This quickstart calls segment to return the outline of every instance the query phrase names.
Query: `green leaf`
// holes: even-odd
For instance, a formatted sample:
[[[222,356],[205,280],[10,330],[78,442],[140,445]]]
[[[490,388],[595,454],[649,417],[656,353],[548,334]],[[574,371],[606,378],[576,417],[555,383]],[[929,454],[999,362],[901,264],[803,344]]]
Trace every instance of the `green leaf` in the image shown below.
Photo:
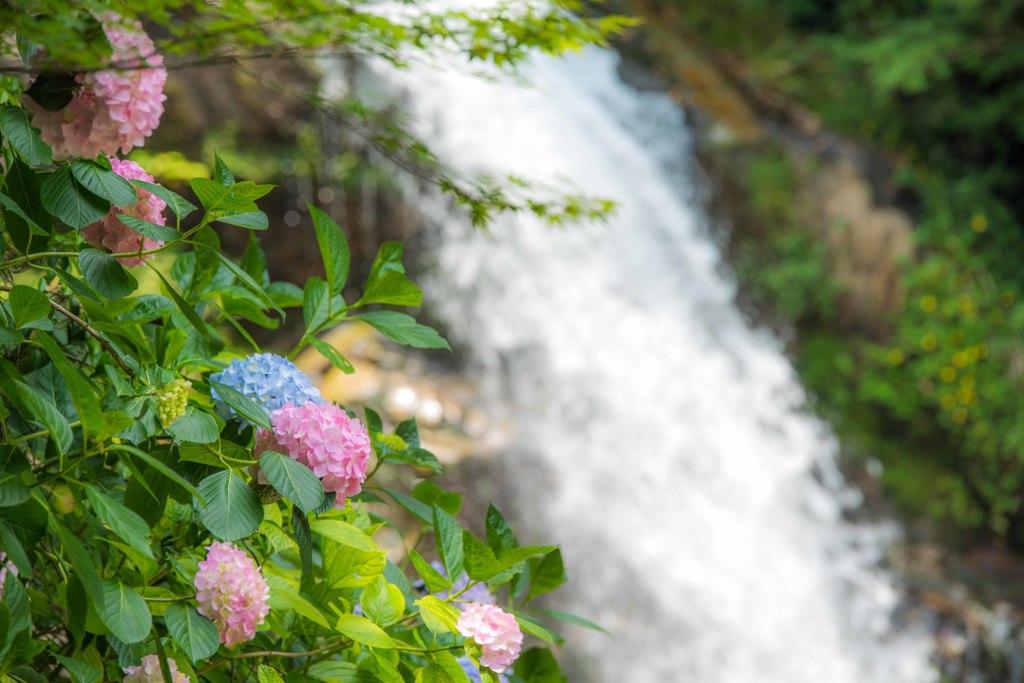
[[[139,180],[129,181],[137,187],[148,191],[155,195],[164,201],[178,219],[181,220],[185,218],[193,212],[197,210],[195,206],[176,193],[160,185],[150,182]]]
[[[318,477],[306,466],[291,458],[276,452],[269,451],[262,454],[259,459],[260,468],[268,481],[283,496],[308,514],[321,506],[324,498],[324,488]]]
[[[402,306],[420,306],[422,302],[422,291],[406,277],[402,262],[403,244],[399,242],[385,242],[379,248],[366,283],[363,294],[355,306],[357,307],[373,303],[388,304]]]
[[[73,441],[73,435],[67,419],[58,409],[51,400],[38,390],[22,382],[15,382],[18,395],[25,407],[30,413],[29,417],[38,423],[49,432],[55,446],[60,453],[67,453]]]
[[[351,363],[339,352],[330,344],[318,338],[312,337],[309,340],[311,345],[337,368],[346,374],[352,374],[355,370]]]
[[[101,683],[103,679],[100,671],[88,663],[59,655],[53,655],[64,667],[70,675],[73,683]]]
[[[493,504],[489,504],[486,516],[486,531],[488,544],[495,554],[499,556],[505,551],[518,546],[518,542],[513,531],[500,512]]]
[[[151,269],[156,273],[164,285],[167,292],[179,309],[197,332],[205,339],[210,339],[210,333],[206,325],[196,312],[194,307],[185,300],[156,268]]]
[[[381,489],[401,507],[415,516],[428,525],[433,523],[433,519],[431,507],[423,504],[423,503],[391,489],[383,487]]]
[[[468,531],[463,532],[464,563],[466,572],[470,579],[480,581],[487,581],[501,572],[501,566],[492,550]]]
[[[443,668],[436,664],[431,664],[426,667],[421,669],[416,672],[415,683],[457,683],[455,679]]]
[[[350,262],[350,249],[344,234],[339,225],[324,212],[311,204],[307,204],[312,218],[325,269],[327,282],[331,294],[336,294],[341,292],[345,285],[348,277]]]
[[[404,613],[405,609],[405,600],[401,590],[396,586],[389,583],[382,576],[378,576],[364,588],[360,600],[364,614],[371,620],[381,627],[387,627],[398,622]]]
[[[356,642],[373,647],[389,649],[394,648],[395,644],[389,636],[378,626],[366,618],[351,614],[341,614],[335,627],[339,632]]]
[[[529,590],[526,600],[527,602],[538,596],[556,589],[566,582],[566,576],[560,550],[556,549],[536,561],[531,561],[531,581]]]
[[[108,579],[100,581],[99,605],[97,611],[101,620],[114,636],[128,644],[141,642],[147,638],[152,627],[152,618],[144,599],[136,592],[116,580]]]
[[[280,577],[269,575],[265,577],[270,589],[270,595],[268,603],[272,610],[276,609],[289,610],[294,612],[325,628],[330,628],[329,624],[321,611],[310,601],[299,593],[293,584]]]
[[[247,212],[228,212],[219,214],[216,218],[217,222],[254,230],[266,230],[269,226],[269,220],[266,214],[261,211],[249,211]]]
[[[450,633],[457,633],[457,623],[461,612],[455,607],[441,600],[435,596],[431,595],[419,599],[415,603],[418,607],[421,618],[428,629],[435,634]]]
[[[174,483],[179,486],[192,495],[205,501],[205,498],[198,489],[178,473],[150,454],[139,449],[125,444],[113,444],[107,446],[107,450],[119,451],[127,453],[142,460],[152,468]]]
[[[72,175],[83,187],[95,195],[112,203],[116,206],[122,207],[134,204],[138,199],[136,190],[127,180],[113,171],[109,167],[105,167],[92,160],[78,159],[70,163]]]
[[[557,639],[547,628],[535,620],[523,615],[516,615],[515,617],[520,626],[522,631],[527,634],[532,635],[549,644],[555,644]]]
[[[62,165],[58,170],[50,174],[42,181],[40,193],[41,202],[48,212],[72,228],[79,229],[98,221],[106,215],[110,208],[109,202],[82,187],[73,177],[70,165]]]
[[[208,658],[217,652],[220,642],[218,629],[210,620],[200,615],[193,608],[181,603],[173,603],[168,607],[164,617],[167,628],[179,649],[194,663],[200,660]]]
[[[173,228],[124,214],[117,214],[117,218],[132,230],[142,235],[163,243],[174,241],[180,237],[180,233]]]
[[[110,255],[91,248],[85,248],[79,254],[79,268],[86,282],[99,293],[111,301],[115,301],[129,295],[138,288],[138,281]]]
[[[27,501],[30,496],[30,491],[18,476],[12,473],[0,473],[0,507],[9,507],[19,505]]]
[[[414,549],[410,551],[410,558],[415,569],[422,579],[431,593],[438,593],[452,588],[452,581],[443,574],[438,571],[421,556],[419,552]]]
[[[52,163],[52,151],[40,138],[37,131],[31,124],[31,117],[28,111],[21,107],[5,106],[0,111],[0,131],[22,158],[31,166],[46,165]]]
[[[21,208],[12,198],[4,194],[0,193],[0,202],[6,210],[23,220],[29,227],[31,234],[43,236],[48,236],[48,232],[41,227],[26,213]]]
[[[438,348],[451,350],[448,342],[433,329],[427,326],[419,324],[409,315],[392,311],[375,311],[354,315],[350,317],[366,322],[390,339],[401,344],[417,348]]]
[[[330,293],[327,283],[322,279],[315,277],[311,277],[307,281],[303,291],[303,313],[307,331],[312,333],[318,330],[321,325],[326,322],[330,314]]]
[[[568,680],[562,675],[558,664],[551,652],[545,648],[531,648],[522,654],[515,663],[514,670],[516,678],[524,683],[564,683]]]
[[[46,317],[51,309],[48,297],[37,289],[23,285],[16,285],[10,289],[9,302],[15,327],[20,329],[27,324]]]
[[[240,192],[235,186],[226,187],[213,180],[202,178],[195,178],[190,181],[190,185],[206,211],[211,214],[219,212],[238,212],[242,213],[259,211],[253,200],[245,196],[244,191]]]
[[[463,529],[453,517],[436,505],[433,508],[433,522],[437,547],[448,576],[451,580],[456,580],[463,574],[464,565]]]
[[[216,392],[217,398],[225,403],[234,410],[237,414],[250,423],[268,430],[272,429],[269,415],[264,407],[230,386],[211,380],[210,385],[212,390]]]
[[[257,296],[266,306],[274,309],[281,315],[282,319],[286,317],[285,313],[267,293],[263,287],[258,283],[241,267],[226,257],[221,252],[201,243],[192,242],[195,246],[200,246],[206,251],[213,254],[219,261],[225,265],[228,269],[240,282]]]
[[[201,504],[198,500],[193,503],[203,524],[214,536],[224,541],[233,541],[249,536],[257,530],[263,518],[263,508],[258,496],[245,482],[230,469],[207,476],[197,487],[206,504]]]
[[[172,424],[168,426],[167,430],[177,441],[200,444],[216,443],[219,439],[219,429],[216,419],[211,415],[192,406],[188,406],[184,415],[176,419]]]
[[[285,683],[280,674],[276,671],[269,667],[261,664],[257,669],[258,683]]]
[[[372,539],[361,530],[353,525],[339,520],[331,519],[316,519],[309,522],[309,526],[312,532],[322,536],[342,545],[364,551],[372,552],[379,550]]]
[[[150,528],[141,517],[123,504],[102,493],[94,486],[88,486],[86,490],[87,497],[97,517],[116,534],[124,540],[129,546],[151,558],[153,557],[149,540]]]
[[[214,180],[218,183],[225,187],[229,187],[235,183],[235,178],[233,174],[221,157],[215,151],[215,157]]]
[[[597,624],[581,617],[561,611],[549,609],[541,609],[536,611],[543,614],[558,620],[576,625],[611,636],[609,632]]]

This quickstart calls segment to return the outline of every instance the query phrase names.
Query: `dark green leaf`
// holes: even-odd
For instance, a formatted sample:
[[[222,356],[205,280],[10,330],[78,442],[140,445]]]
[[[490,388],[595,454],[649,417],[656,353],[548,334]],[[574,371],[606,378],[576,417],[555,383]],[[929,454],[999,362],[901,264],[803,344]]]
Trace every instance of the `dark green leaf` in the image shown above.
[[[213,416],[192,406],[188,406],[184,414],[167,427],[168,431],[177,441],[200,444],[216,443],[219,439],[219,430],[217,422]]]
[[[493,504],[489,504],[486,517],[487,543],[499,558],[503,552],[519,545],[514,533],[500,512]]]
[[[216,393],[216,398],[222,401],[235,411],[239,416],[254,425],[268,430],[272,429],[269,415],[264,407],[230,386],[212,380],[210,384],[212,391]]]
[[[581,617],[568,613],[556,610],[546,609],[541,609],[536,611],[555,619],[583,627],[592,630],[600,632],[610,636],[609,632],[597,624]]]
[[[52,160],[52,151],[39,137],[37,130],[32,127],[30,113],[22,107],[6,106],[0,109],[0,131],[9,141],[11,145],[28,164],[34,166],[51,164]]]
[[[416,348],[432,348],[451,349],[448,344],[434,329],[418,323],[411,316],[393,311],[375,311],[354,315],[352,318],[364,321],[375,328],[387,337],[398,343]]]
[[[211,656],[217,652],[220,643],[218,628],[208,619],[200,615],[191,607],[181,603],[174,603],[168,607],[164,617],[168,629],[177,646],[193,663]]]
[[[199,483],[198,490],[207,504],[204,505],[195,500],[194,505],[204,526],[216,537],[224,541],[234,541],[250,535],[257,530],[263,518],[262,505],[258,497],[249,486],[231,470],[225,470],[209,476]]]
[[[456,580],[462,575],[464,567],[463,530],[453,517],[439,507],[435,505],[433,509],[433,522],[437,547],[449,578]]]
[[[152,618],[144,599],[136,592],[116,580],[101,580],[98,610],[98,614],[103,623],[118,639],[128,644],[140,642],[147,638],[152,627]]]
[[[396,502],[400,506],[427,524],[433,524],[433,519],[431,507],[423,504],[423,503],[391,489],[385,488],[381,489]]]
[[[211,337],[209,329],[196,312],[194,307],[185,300],[174,288],[158,270],[153,269],[164,284],[166,291],[193,327],[203,338],[208,340]]]
[[[58,655],[53,655],[67,670],[71,677],[73,683],[102,683],[102,676],[101,672],[90,664],[85,662]]]
[[[61,71],[43,70],[33,81],[24,93],[33,99],[42,109],[52,112],[64,109],[72,100],[76,91],[81,87],[74,72],[68,71]],[[29,49],[30,54],[35,54],[39,45],[32,45]],[[30,66],[31,57],[25,62],[26,66]],[[22,43],[22,36],[19,34],[19,48]],[[25,58],[27,53],[23,53],[23,61]]]
[[[138,198],[135,188],[127,180],[111,170],[92,160],[78,159],[70,163],[71,172],[80,185],[95,195],[112,203],[116,206],[124,207],[135,203]]]
[[[324,498],[323,485],[314,473],[306,466],[284,455],[271,451],[260,454],[259,463],[263,474],[272,486],[287,499],[291,501],[304,512],[309,513],[321,506]]]
[[[17,475],[10,473],[2,473],[0,476],[0,507],[9,507],[19,505],[27,501],[30,496],[29,490]]]
[[[29,413],[28,417],[32,419],[49,432],[54,444],[60,453],[67,453],[72,443],[73,435],[67,419],[58,409],[50,399],[37,389],[21,382],[16,382],[18,396]]]
[[[341,292],[345,285],[348,277],[350,261],[350,249],[344,234],[339,225],[324,212],[313,205],[308,204],[325,268],[327,282],[331,294],[336,294]]]
[[[43,205],[49,213],[72,228],[79,229],[98,221],[106,215],[110,208],[109,202],[84,188],[73,177],[70,165],[62,165],[59,169],[45,178],[40,189],[40,198]]]
[[[79,267],[86,282],[99,293],[113,302],[134,292],[138,286],[137,280],[110,255],[91,248],[86,248],[79,253]]]
[[[16,285],[10,289],[9,302],[15,327],[20,328],[27,324],[46,317],[51,309],[48,297],[37,289],[23,285]]]
[[[564,683],[568,680],[562,675],[557,662],[551,652],[545,648],[531,648],[522,654],[515,663],[514,670],[516,678],[524,683]]]
[[[94,486],[88,486],[86,490],[87,497],[97,517],[132,548],[141,552],[148,556],[153,557],[149,544],[150,528],[142,518],[123,504],[102,493]]]

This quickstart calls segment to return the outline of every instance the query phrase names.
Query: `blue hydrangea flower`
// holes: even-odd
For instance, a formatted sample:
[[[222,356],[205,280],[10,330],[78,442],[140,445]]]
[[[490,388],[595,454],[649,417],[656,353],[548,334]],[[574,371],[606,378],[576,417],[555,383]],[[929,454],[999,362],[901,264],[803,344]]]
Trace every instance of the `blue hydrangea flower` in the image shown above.
[[[482,677],[479,669],[466,654],[457,658],[458,662],[463,669],[469,679],[473,683],[482,683]],[[501,683],[509,683],[504,674],[499,674],[498,678]]]
[[[290,361],[283,357],[272,353],[261,353],[234,360],[222,371],[209,376],[211,381],[221,383],[231,387],[262,405],[271,412],[289,403],[300,406],[308,402],[324,403],[319,391],[313,384],[309,377]],[[237,416],[234,410],[221,401],[214,388],[210,393],[217,402],[218,413],[226,420]]]

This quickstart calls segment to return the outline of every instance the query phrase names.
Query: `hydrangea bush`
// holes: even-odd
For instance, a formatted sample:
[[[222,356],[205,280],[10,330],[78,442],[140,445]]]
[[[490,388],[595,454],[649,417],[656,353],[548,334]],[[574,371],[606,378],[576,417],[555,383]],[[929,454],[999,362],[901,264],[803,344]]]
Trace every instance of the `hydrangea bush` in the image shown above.
[[[357,300],[341,296],[349,281],[349,251],[344,230],[313,205],[309,209],[325,272],[300,286],[270,280],[257,235],[274,227],[256,203],[274,187],[237,179],[218,157],[213,178],[194,178],[188,198],[160,185],[138,165],[117,156],[143,143],[158,124],[164,101],[162,57],[139,23],[105,12],[92,17],[110,43],[109,68],[76,73],[70,95],[58,106],[28,79],[21,103],[0,106],[0,391],[0,681],[230,681],[542,682],[563,680],[549,646],[559,641],[551,620],[585,621],[532,604],[565,581],[560,552],[553,546],[521,545],[498,509],[489,506],[478,537],[460,524],[461,497],[432,481],[443,467],[421,443],[414,420],[388,427],[370,407],[360,415],[326,400],[289,358],[311,346],[346,373],[352,364],[317,335],[333,326],[361,321],[397,343],[423,349],[447,349],[442,336],[395,307],[419,307],[422,292],[404,273],[401,243],[382,244]],[[258,350],[244,325],[269,325],[289,314],[302,316],[306,332],[285,357]],[[238,262],[223,253],[214,225],[249,231],[248,247]],[[386,552],[377,542],[383,528],[407,532],[400,547]],[[48,45],[34,45],[22,56],[47,55]]]

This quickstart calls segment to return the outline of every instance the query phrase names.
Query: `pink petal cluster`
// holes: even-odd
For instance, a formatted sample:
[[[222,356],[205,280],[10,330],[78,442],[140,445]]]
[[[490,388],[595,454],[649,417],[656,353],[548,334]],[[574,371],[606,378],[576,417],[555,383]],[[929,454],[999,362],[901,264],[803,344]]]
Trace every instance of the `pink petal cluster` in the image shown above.
[[[464,608],[457,622],[457,628],[460,634],[473,641],[483,649],[480,659],[481,664],[500,674],[507,670],[520,654],[523,637],[520,627],[514,616],[494,605],[471,603]]]
[[[113,49],[111,63],[122,68],[89,72],[76,76],[81,87],[64,110],[52,112],[31,105],[34,115],[33,124],[41,130],[41,137],[59,157],[94,157],[99,154],[128,153],[134,147],[143,145],[145,140],[157,127],[163,112],[164,92],[167,75],[162,56],[156,53],[156,47],[138,21],[127,21],[111,13],[103,19],[104,31]]]
[[[350,417],[336,404],[308,402],[300,406],[287,404],[271,413],[272,433],[262,429],[257,439],[256,455],[266,451],[280,452],[309,467],[322,482],[325,491],[336,493],[335,507],[344,508],[346,498],[358,494],[365,479],[371,450],[369,434],[360,421]]]
[[[18,575],[18,569],[9,559],[5,552],[0,551],[0,598],[2,598],[7,575],[9,571],[16,576]]]
[[[153,653],[142,658],[140,665],[123,668],[125,675],[122,683],[164,683],[164,678],[162,673],[158,656]],[[178,670],[176,663],[172,658],[167,659],[168,668],[172,676],[172,683],[191,683],[188,675]]]
[[[209,547],[206,559],[198,563],[199,569],[194,578],[196,588],[199,613],[212,620],[219,629],[222,643],[228,647],[251,640],[256,634],[256,627],[262,624],[269,611],[268,605],[269,589],[260,571],[250,557],[230,543],[214,542]]]
[[[137,188],[138,199],[135,203],[125,207],[112,207],[110,212],[99,221],[83,228],[81,232],[85,240],[97,248],[104,248],[113,253],[121,253],[155,249],[164,243],[141,235],[130,228],[117,218],[117,214],[124,214],[160,225],[166,225],[166,219],[162,213],[166,205],[164,201],[149,191]],[[154,178],[133,161],[111,158],[110,163],[114,172],[126,179],[153,182]],[[118,259],[121,264],[127,267],[139,266],[144,259],[152,258],[152,254],[142,257],[123,257]]]

